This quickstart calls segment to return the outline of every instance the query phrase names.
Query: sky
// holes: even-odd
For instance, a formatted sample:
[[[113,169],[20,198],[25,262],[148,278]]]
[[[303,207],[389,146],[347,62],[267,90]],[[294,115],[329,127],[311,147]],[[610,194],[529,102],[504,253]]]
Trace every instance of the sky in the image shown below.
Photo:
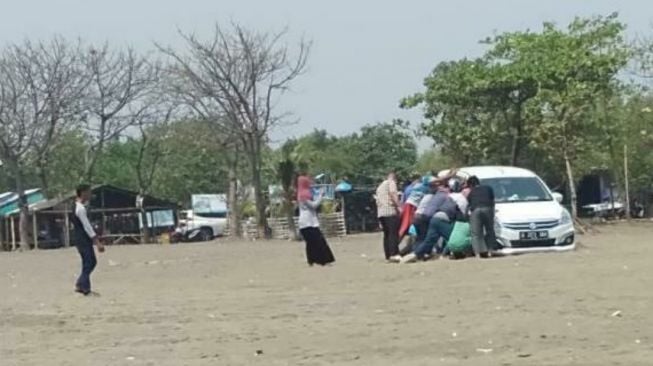
[[[420,110],[404,111],[397,106],[401,98],[422,90],[422,80],[438,62],[480,55],[484,49],[478,41],[496,32],[530,29],[539,29],[545,20],[564,25],[577,16],[606,15],[617,10],[628,27],[628,37],[653,33],[653,0],[406,0],[402,1],[370,0],[338,0],[322,1],[300,0],[101,0],[0,0],[4,5],[0,14],[0,43],[19,42],[25,38],[46,39],[55,34],[97,42],[107,41],[117,46],[128,45],[144,51],[153,49],[153,41],[181,48],[182,44],[177,33],[178,29],[209,37],[215,22],[236,21],[248,27],[263,31],[289,28],[288,42],[295,44],[303,36],[313,41],[307,72],[293,84],[291,91],[284,96],[279,107],[292,113],[298,123],[272,132],[273,142],[308,133],[317,128],[339,135],[354,132],[364,125],[400,118],[409,119],[415,126],[421,122]]]

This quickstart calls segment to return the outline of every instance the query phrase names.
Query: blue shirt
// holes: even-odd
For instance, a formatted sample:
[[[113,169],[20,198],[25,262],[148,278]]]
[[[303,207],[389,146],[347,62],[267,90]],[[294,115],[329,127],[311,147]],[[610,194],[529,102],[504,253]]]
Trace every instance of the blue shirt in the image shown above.
[[[404,190],[402,196],[402,204],[405,203],[413,190],[415,186],[415,183],[410,183]]]
[[[407,203],[408,203],[416,207],[418,207],[423,198],[426,194],[428,190],[428,186],[421,183],[417,183],[413,188],[407,198]]]

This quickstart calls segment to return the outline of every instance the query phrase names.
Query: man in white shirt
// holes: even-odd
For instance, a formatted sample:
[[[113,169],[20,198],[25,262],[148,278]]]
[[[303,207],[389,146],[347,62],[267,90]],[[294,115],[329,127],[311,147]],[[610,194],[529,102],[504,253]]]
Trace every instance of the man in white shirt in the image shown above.
[[[82,260],[82,268],[81,273],[76,283],[75,291],[84,295],[88,295],[92,293],[91,289],[90,276],[97,264],[97,260],[93,246],[97,247],[99,252],[104,252],[104,248],[93,228],[88,218],[85,205],[90,201],[91,195],[91,188],[87,185],[80,185],[76,190],[76,198],[74,213],[71,221],[74,227],[74,242]]]

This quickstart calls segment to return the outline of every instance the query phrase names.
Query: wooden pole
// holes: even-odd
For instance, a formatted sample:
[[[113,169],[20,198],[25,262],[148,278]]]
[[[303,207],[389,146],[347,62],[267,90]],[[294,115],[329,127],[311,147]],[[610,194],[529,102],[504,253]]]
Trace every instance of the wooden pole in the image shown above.
[[[624,179],[625,185],[624,183],[625,193],[625,202],[626,216],[629,220],[631,217],[631,208],[630,204],[629,185],[629,170],[628,163],[629,165],[628,158],[628,145],[624,143]]]
[[[571,213],[574,220],[578,217],[577,206],[577,197],[574,178],[571,164],[567,153],[565,150],[564,155],[564,159],[566,167],[567,177],[570,192],[571,208]]]
[[[65,244],[64,242],[65,247],[70,247],[70,226],[68,210],[68,205],[66,205],[66,211],[64,214],[64,236]]]
[[[10,217],[6,217],[5,221],[5,225],[6,233],[5,239],[7,242],[8,248],[11,242],[10,223]]]
[[[4,250],[5,248],[5,240],[8,240],[8,237],[7,222],[5,218],[3,218],[2,233],[0,241],[0,246],[1,246],[0,250]]]
[[[11,245],[12,243],[12,251],[16,251],[16,244],[15,223],[14,217],[12,216],[10,220],[11,239],[12,240]]]
[[[39,249],[38,246],[38,226],[36,212],[33,212],[32,216],[33,236],[34,249]]]
[[[102,235],[106,235],[108,234],[107,229],[107,220],[106,213],[107,212],[103,211],[101,219],[102,219],[101,225],[102,231]],[[101,203],[102,209],[104,210],[106,205],[105,200],[105,191],[106,190],[102,189],[101,194]]]
[[[0,251],[4,251],[5,247],[6,231],[6,221],[3,217],[2,221],[2,225],[0,225],[0,231],[1,229],[0,238]]]

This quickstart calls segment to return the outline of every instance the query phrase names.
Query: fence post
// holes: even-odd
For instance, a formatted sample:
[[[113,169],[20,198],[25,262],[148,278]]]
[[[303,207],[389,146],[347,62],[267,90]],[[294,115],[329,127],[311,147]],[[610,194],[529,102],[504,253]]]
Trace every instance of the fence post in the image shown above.
[[[13,216],[12,215],[10,221],[11,237],[12,251],[16,251],[17,242],[16,241],[15,225],[15,221]]]
[[[39,249],[38,244],[38,227],[36,211],[34,213],[33,211],[32,217],[33,235],[34,249]]]

